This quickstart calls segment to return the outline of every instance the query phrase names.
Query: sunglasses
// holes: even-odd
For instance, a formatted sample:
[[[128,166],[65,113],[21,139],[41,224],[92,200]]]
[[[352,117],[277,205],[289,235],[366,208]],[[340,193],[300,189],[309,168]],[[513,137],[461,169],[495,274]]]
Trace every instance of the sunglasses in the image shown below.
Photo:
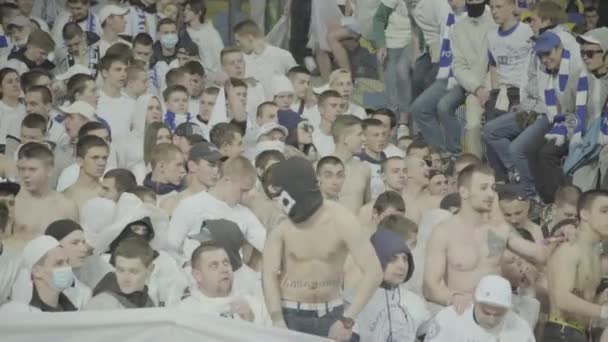
[[[585,57],[590,59],[594,57],[595,54],[603,53],[603,51],[601,50],[581,50],[581,55],[583,58]]]

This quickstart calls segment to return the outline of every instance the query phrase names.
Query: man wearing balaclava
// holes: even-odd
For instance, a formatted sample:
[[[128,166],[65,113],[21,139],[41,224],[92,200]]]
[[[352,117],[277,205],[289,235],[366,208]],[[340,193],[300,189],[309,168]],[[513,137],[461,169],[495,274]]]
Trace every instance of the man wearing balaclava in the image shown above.
[[[382,281],[382,273],[378,259],[375,255],[371,244],[361,232],[362,228],[353,214],[338,203],[323,200],[311,163],[304,158],[294,157],[274,165],[267,191],[287,215],[289,219],[279,224],[269,235],[264,249],[263,282],[266,304],[274,326],[330,338],[339,341],[348,341],[352,339],[354,321]],[[362,279],[350,305],[346,309],[341,298],[344,262],[348,253],[364,273]]]
[[[425,327],[431,316],[424,299],[407,289],[405,284],[410,280],[415,269],[413,255],[403,239],[397,234],[387,229],[382,229],[372,235],[371,241],[384,272],[383,281],[363,310],[357,317],[355,331],[360,335],[361,341],[379,342],[389,341],[412,342],[426,331]]]

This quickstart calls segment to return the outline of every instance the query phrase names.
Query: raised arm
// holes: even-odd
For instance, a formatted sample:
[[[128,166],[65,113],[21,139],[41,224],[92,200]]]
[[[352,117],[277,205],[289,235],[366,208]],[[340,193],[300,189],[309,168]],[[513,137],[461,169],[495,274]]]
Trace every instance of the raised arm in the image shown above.
[[[518,255],[527,260],[537,265],[542,265],[546,264],[550,251],[546,246],[529,241],[521,237],[519,233],[513,229],[511,229],[507,241],[507,248]]]
[[[280,277],[282,269],[283,241],[282,230],[280,226],[271,231],[268,236],[263,253],[263,260],[262,281],[265,303],[274,326],[287,328],[283,316],[282,311],[281,300]]]

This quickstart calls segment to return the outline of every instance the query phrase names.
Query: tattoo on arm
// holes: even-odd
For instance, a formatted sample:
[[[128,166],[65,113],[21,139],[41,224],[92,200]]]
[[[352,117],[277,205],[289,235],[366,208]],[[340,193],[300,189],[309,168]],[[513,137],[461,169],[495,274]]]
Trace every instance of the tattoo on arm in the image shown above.
[[[490,228],[487,235],[488,257],[496,257],[502,255],[506,247],[507,241],[504,237],[500,236],[491,229]]]

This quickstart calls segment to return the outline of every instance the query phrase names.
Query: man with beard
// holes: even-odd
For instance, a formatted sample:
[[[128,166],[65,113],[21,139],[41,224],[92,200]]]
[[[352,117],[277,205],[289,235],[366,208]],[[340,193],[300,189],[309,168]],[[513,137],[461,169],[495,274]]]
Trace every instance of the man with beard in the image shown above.
[[[481,278],[490,274],[500,274],[500,263],[505,251],[509,250],[534,263],[545,263],[548,251],[543,247],[527,241],[500,218],[490,216],[495,212],[496,199],[494,171],[485,165],[473,165],[464,169],[458,177],[458,189],[461,199],[461,208],[458,214],[434,228],[427,249],[423,289],[426,299],[441,305],[454,305],[457,312],[462,313],[472,303],[474,290]]]
[[[306,159],[295,157],[274,165],[268,191],[289,217],[270,233],[264,249],[263,284],[267,307],[274,326],[286,328],[320,336],[326,336],[337,341],[347,341],[351,339],[354,321],[380,284],[382,273],[378,259],[374,254],[373,248],[353,214],[346,208],[332,201],[324,201],[318,186],[312,165]],[[363,270],[363,275],[350,306],[345,307],[341,298],[344,263],[349,253],[359,268]]]

